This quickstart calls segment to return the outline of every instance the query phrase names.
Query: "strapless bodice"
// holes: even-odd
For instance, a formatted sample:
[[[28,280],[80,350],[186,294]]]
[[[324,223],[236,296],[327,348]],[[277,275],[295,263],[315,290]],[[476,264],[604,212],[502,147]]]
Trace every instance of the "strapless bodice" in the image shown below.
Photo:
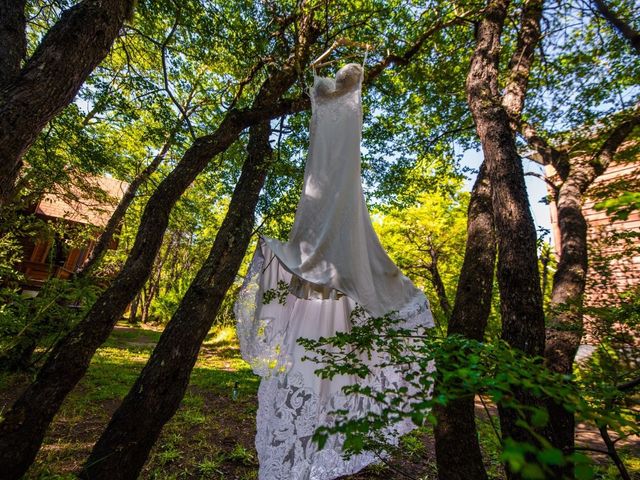
[[[354,63],[350,63],[339,69],[334,78],[318,76],[314,76],[314,84],[312,88],[312,97],[319,99],[326,100],[338,98],[347,93],[359,90],[361,86],[363,74],[363,69],[361,65]]]
[[[360,134],[362,117],[361,98],[361,89],[363,74],[363,69],[361,65],[354,63],[350,63],[339,69],[334,78],[318,76],[314,76],[314,84],[310,91],[310,95],[312,102],[312,131],[316,128],[318,121],[340,132],[328,132],[323,138],[333,138],[345,128],[351,127],[354,131],[349,133],[359,140]]]

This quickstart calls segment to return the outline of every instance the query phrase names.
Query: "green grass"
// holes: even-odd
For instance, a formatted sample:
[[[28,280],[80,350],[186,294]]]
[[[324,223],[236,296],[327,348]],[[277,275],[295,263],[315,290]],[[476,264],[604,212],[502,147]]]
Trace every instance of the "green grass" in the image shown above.
[[[215,330],[208,335],[191,376],[190,385],[178,411],[165,426],[140,477],[144,480],[210,479],[215,480],[257,480],[258,463],[254,445],[258,379],[240,357],[233,328],[226,327]],[[67,399],[53,423],[35,463],[26,476],[27,480],[62,480],[73,479],[120,401],[125,396],[149,357],[161,334],[157,331],[123,325],[115,330],[103,347],[98,350],[85,377]],[[404,437],[390,466],[384,463],[374,465],[352,478],[356,480],[391,480],[403,478],[396,470],[405,470],[421,480],[436,479],[432,428],[428,425]],[[481,444],[490,479],[503,479],[498,442],[490,422],[483,415],[478,421]],[[19,388],[30,381],[31,376],[1,374],[0,379],[0,405],[9,403]],[[640,475],[640,461],[631,450],[621,448],[620,453],[632,474]],[[609,462],[596,466],[597,479],[608,480],[617,478],[615,467]],[[239,386],[237,397],[232,398],[235,383]]]

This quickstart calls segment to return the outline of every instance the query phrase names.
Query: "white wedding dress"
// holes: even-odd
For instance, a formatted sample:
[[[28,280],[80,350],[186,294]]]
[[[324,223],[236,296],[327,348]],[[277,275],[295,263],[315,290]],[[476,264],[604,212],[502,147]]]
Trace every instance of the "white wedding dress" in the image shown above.
[[[237,330],[243,357],[262,378],[258,394],[257,432],[256,447],[259,456],[259,480],[328,480],[354,473],[378,459],[370,452],[344,459],[342,455],[342,436],[332,436],[321,451],[311,439],[317,427],[332,423],[331,411],[346,409],[355,417],[377,408],[372,400],[353,395],[345,396],[341,391],[345,385],[366,383],[378,388],[398,388],[404,385],[401,374],[393,368],[378,369],[367,379],[343,376],[322,380],[314,372],[321,365],[301,359],[308,353],[297,343],[297,339],[328,337],[339,331],[349,331],[352,320],[350,314],[358,304],[369,316],[381,316],[395,311],[403,327],[434,326],[427,299],[398,268],[385,253],[373,229],[362,191],[360,165],[360,147],[362,124],[361,89],[363,70],[359,64],[348,64],[339,70],[335,79],[314,76],[314,84],[310,91],[312,110],[309,152],[304,175],[304,184],[293,227],[287,243],[265,237],[260,240],[235,307]],[[413,428],[409,421],[395,427],[399,435]]]

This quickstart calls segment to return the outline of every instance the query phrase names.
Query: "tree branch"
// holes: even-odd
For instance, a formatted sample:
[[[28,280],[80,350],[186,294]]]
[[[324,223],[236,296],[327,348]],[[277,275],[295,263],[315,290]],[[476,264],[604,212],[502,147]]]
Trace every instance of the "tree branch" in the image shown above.
[[[519,131],[530,147],[534,149],[540,156],[539,162],[535,157],[531,159],[543,165],[552,165],[556,170],[562,179],[565,180],[569,172],[569,160],[568,153],[553,146],[548,141],[538,134],[537,130],[533,125],[520,120]]]
[[[368,69],[365,75],[365,83],[369,82],[381,74],[388,67],[394,65],[405,65],[409,63],[412,58],[418,54],[425,42],[438,32],[452,26],[459,25],[469,21],[468,15],[472,12],[466,12],[446,22],[438,21],[421,35],[414,42],[402,55],[389,54],[380,62],[376,65]]]
[[[440,22],[430,28],[417,38],[405,52],[400,55],[390,53],[378,63],[368,69],[365,73],[363,84],[368,85],[372,83],[384,70],[394,65],[407,65],[419,52],[423,46],[433,35],[442,30],[449,27],[462,24],[469,21],[470,12],[468,12],[444,23]],[[270,109],[272,113],[270,118],[275,118],[308,110],[311,106],[309,97],[306,93],[294,98],[282,99]],[[262,114],[256,112],[257,116]]]
[[[503,106],[510,118],[512,129],[517,132],[525,100],[531,68],[535,54],[535,49],[541,39],[541,27],[540,23],[543,9],[542,0],[529,0],[524,3],[521,18],[521,26],[518,35],[517,44],[509,63],[510,74],[502,101]]]
[[[627,392],[640,385],[640,377],[636,377],[636,378],[630,381],[620,384],[616,386],[617,389],[623,392]]]
[[[178,4],[175,20],[171,29],[160,46],[161,59],[162,67],[164,88],[170,100],[179,111],[189,130],[191,136],[194,141],[197,137],[194,129],[189,119],[189,116],[184,106],[177,99],[171,88],[168,76],[168,71],[166,55],[167,48],[173,37],[174,36],[179,24],[181,13],[179,5]]]
[[[640,32],[635,31],[629,24],[622,19],[606,4],[604,0],[593,0],[596,8],[603,18],[611,24],[631,45],[638,55],[640,53]]]
[[[596,155],[593,163],[596,175],[600,175],[604,172],[611,162],[615,154],[621,145],[633,130],[636,126],[640,125],[640,107],[636,107],[634,114],[629,118],[621,123],[613,129]]]
[[[124,21],[132,15],[135,0],[83,0],[63,12],[60,19],[47,32],[33,54],[10,85],[1,89],[0,98],[0,205],[7,203],[15,196],[15,185],[22,167],[22,157],[48,122],[71,102],[86,79],[108,53]]]
[[[14,81],[18,76],[20,72],[21,62],[25,58],[27,45],[25,26],[26,28],[25,10],[26,0],[0,0],[0,92]]]

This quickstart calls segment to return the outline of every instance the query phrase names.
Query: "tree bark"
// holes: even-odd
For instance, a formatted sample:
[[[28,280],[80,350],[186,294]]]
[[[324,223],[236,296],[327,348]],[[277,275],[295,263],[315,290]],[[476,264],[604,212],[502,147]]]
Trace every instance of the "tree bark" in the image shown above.
[[[26,0],[0,0],[0,92],[1,92],[16,79],[19,74],[22,60],[25,58],[27,49],[25,9]],[[0,100],[4,94],[0,93]]]
[[[630,25],[622,19],[608,6],[604,0],[593,0],[598,12],[627,40],[636,52],[638,54],[640,54],[640,32],[635,31]]]
[[[509,0],[496,0],[489,3],[477,30],[476,45],[467,79],[467,98],[481,143],[491,182],[493,208],[498,250],[497,274],[501,300],[502,338],[511,346],[528,355],[542,355],[545,337],[544,318],[536,249],[536,233],[528,202],[521,159],[518,155],[509,117],[501,102],[498,81],[500,38],[509,5]],[[516,425],[519,416],[511,409],[500,408],[500,417],[503,437],[535,443],[534,438],[524,429]],[[518,389],[513,395],[524,405],[537,405],[539,401]]]
[[[85,465],[82,477],[93,480],[106,479],[112,480],[136,478],[144,464],[164,424],[173,416],[183,397],[201,345],[214,320],[226,293],[232,284],[250,241],[254,220],[254,213],[271,159],[270,132],[269,121],[251,127],[248,148],[248,155],[227,212],[208,257],[182,300],[178,309],[164,331],[149,361],[98,441]]]
[[[427,268],[430,273],[432,285],[436,291],[440,305],[446,318],[449,319],[451,315],[451,307],[442,278],[439,271],[438,264],[438,255],[435,249],[431,247],[430,255],[431,261]]]
[[[599,175],[605,171],[619,147],[636,126],[640,125],[640,114],[636,113],[612,130],[598,152],[592,156],[579,156],[567,160],[568,169],[560,179],[561,185],[557,192],[556,201],[558,212],[558,223],[561,239],[561,252],[557,269],[554,275],[551,298],[552,316],[547,326],[545,350],[544,354],[546,363],[551,370],[563,374],[572,374],[573,362],[583,334],[583,296],[585,291],[588,263],[587,223],[582,212],[585,193]],[[548,434],[554,446],[568,452],[574,449],[575,415],[554,402],[548,402],[547,406],[550,416]]]
[[[71,102],[88,76],[108,53],[123,23],[132,13],[134,0],[84,0],[65,11],[58,22],[49,30],[30,59],[9,84],[0,90],[0,206],[11,199],[21,167],[21,159],[46,124]],[[24,51],[21,34],[14,34],[14,43],[8,45],[9,50]],[[10,72],[15,69],[15,58],[8,62],[14,65]],[[2,0],[3,7],[8,0]],[[10,6],[9,12],[16,11]],[[4,58],[16,57],[11,55]]]
[[[467,239],[464,258],[459,280],[453,311],[448,326],[448,335],[458,334],[471,339],[482,341],[490,312],[496,252],[496,246],[491,198],[491,190],[487,173],[486,164],[483,163],[471,193],[468,211]],[[469,479],[482,480],[488,478],[484,466],[476,429],[474,395],[468,397],[453,399],[443,406],[435,408],[437,420],[434,433],[438,476],[439,480],[465,480]]]
[[[113,237],[122,223],[128,209],[135,198],[139,189],[151,176],[158,168],[171,147],[172,141],[168,140],[163,146],[160,152],[154,157],[153,161],[132,180],[109,220],[104,230],[101,234],[94,248],[84,264],[77,273],[78,276],[84,276],[91,273],[100,261],[106,252]]]
[[[270,109],[297,79],[298,61],[306,62],[309,45],[318,36],[318,30],[310,27],[295,51],[279,70],[273,72],[262,85],[251,108],[243,111],[233,110],[228,113],[214,134],[198,138],[185,154],[174,170],[160,183],[145,207],[136,239],[125,264],[110,286],[104,291],[84,317],[55,347],[34,381],[22,394],[7,413],[0,426],[0,460],[8,479],[19,478],[32,462],[42,442],[45,431],[67,395],[84,375],[97,348],[107,339],[115,324],[122,316],[127,306],[145,283],[150,273],[168,223],[170,213],[177,200],[207,165],[211,158],[224,151],[236,140],[243,129],[252,124],[271,117]]]

